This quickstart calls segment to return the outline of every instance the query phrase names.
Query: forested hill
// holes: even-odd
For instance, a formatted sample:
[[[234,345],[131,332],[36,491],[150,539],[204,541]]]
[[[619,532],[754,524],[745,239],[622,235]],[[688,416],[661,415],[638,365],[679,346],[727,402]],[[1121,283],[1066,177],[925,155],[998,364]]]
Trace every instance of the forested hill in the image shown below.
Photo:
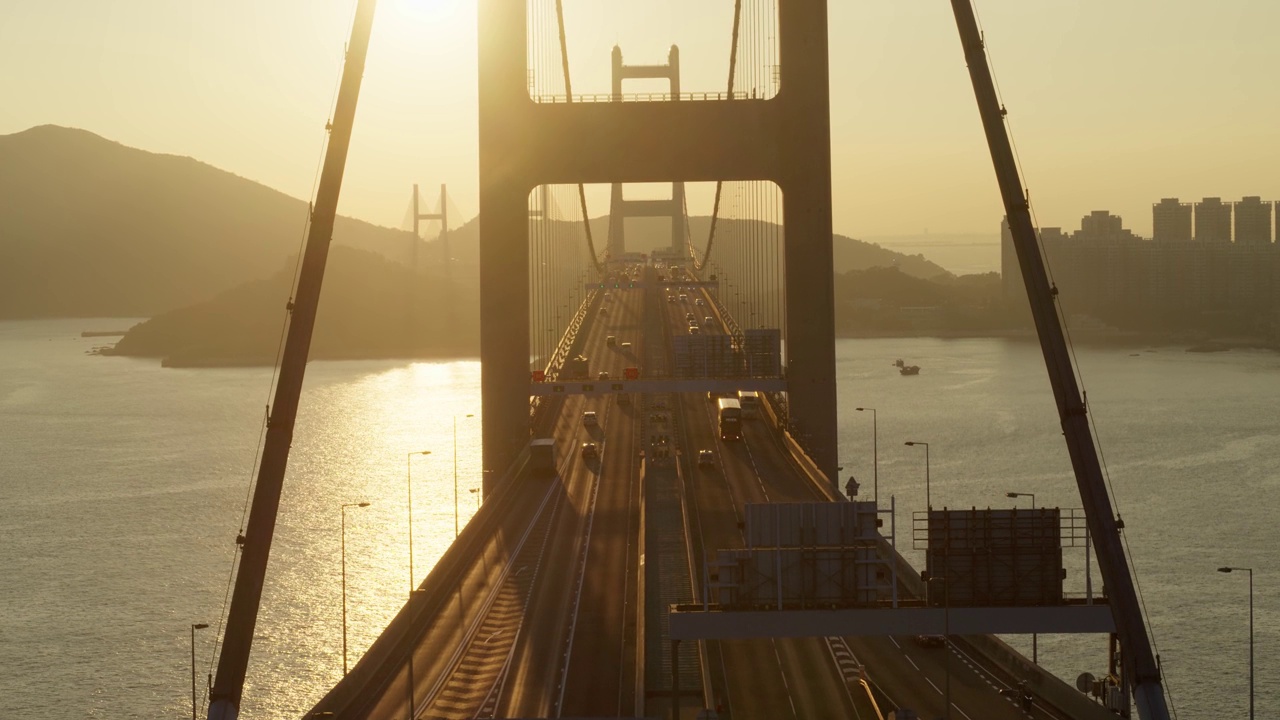
[[[205,300],[246,281],[270,276],[299,248],[308,203],[188,157],[151,153],[125,146],[83,130],[42,126],[0,137],[0,318],[149,316]],[[337,219],[334,241],[402,259],[413,249],[413,235],[348,218]]]

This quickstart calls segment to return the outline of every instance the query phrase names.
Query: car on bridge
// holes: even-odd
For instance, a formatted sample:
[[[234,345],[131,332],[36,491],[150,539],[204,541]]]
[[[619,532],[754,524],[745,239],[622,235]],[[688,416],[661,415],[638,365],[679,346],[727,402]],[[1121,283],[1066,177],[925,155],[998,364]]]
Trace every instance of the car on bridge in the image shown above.
[[[584,411],[582,415],[582,422],[583,426],[590,427],[598,426],[599,425],[597,413],[594,411]]]
[[[914,636],[914,640],[917,645],[924,648],[934,648],[946,646],[946,637],[943,635],[925,634]]]
[[[609,380],[610,376],[608,371],[600,371],[598,374],[598,380],[602,381]]]
[[[593,442],[584,442],[581,447],[581,455],[584,460],[599,458],[599,452],[597,444]]]
[[[702,449],[698,451],[697,458],[697,464],[701,467],[710,467],[714,466],[714,452],[708,449]]]

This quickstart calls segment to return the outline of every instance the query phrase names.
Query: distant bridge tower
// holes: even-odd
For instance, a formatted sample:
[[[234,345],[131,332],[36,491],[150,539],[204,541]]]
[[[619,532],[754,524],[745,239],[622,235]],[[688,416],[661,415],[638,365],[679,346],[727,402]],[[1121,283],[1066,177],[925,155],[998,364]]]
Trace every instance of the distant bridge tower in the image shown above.
[[[439,240],[446,271],[449,267],[452,256],[449,249],[447,201],[447,185],[442,183],[440,187],[440,209],[438,213],[421,213],[419,205],[419,185],[413,184],[412,212],[413,218],[413,234],[420,239],[420,220],[440,220],[442,224]],[[418,268],[417,245],[416,243],[413,259],[415,271]]]
[[[792,428],[827,477],[836,479],[836,424],[827,1],[823,0],[778,0],[779,90],[775,97],[666,102],[536,103],[528,93],[528,10],[525,2],[479,0],[479,137],[481,332],[484,469],[503,473],[529,441],[529,303],[528,196],[541,184],[687,182],[770,180],[779,186],[784,196],[788,398]]]
[[[682,253],[686,234],[685,199],[685,182],[677,181],[672,184],[672,196],[670,200],[625,200],[621,183],[614,182],[612,186],[608,243],[609,257],[621,258],[625,251],[625,219],[629,217],[670,217],[672,234],[670,251],[673,255]],[[670,48],[667,65],[624,65],[621,48],[615,45],[612,52],[612,98],[614,102],[623,102],[622,87],[624,79],[669,79],[669,94],[674,101],[680,99],[679,48],[674,45]]]

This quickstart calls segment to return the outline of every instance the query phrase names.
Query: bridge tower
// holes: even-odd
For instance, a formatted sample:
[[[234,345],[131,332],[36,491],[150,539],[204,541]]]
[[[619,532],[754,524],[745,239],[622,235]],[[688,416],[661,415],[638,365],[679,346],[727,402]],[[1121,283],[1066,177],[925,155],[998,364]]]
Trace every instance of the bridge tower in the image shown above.
[[[689,182],[768,180],[778,185],[783,195],[789,411],[793,430],[828,477],[836,479],[836,424],[829,97],[826,0],[778,0],[779,91],[771,98],[733,98],[699,101],[578,103],[535,103],[527,88],[528,13],[526,4],[500,0],[479,0],[479,128],[481,333],[484,469],[503,472],[528,442],[529,349],[528,194],[541,184]]]
[[[623,195],[622,183],[613,182],[611,192],[611,206],[608,243],[610,257],[619,258],[625,251],[625,219],[629,217],[671,217],[672,242],[669,251],[674,255],[682,253],[686,231],[684,208],[685,204],[685,182],[672,182],[672,195],[670,200],[626,200]],[[669,92],[672,100],[680,99],[679,58],[678,46],[673,45],[669,52],[668,63],[664,65],[624,65],[621,47],[615,46],[612,52],[612,97],[614,102],[623,102],[622,84],[624,79],[669,79]]]
[[[442,183],[440,187],[440,209],[438,213],[421,213],[419,204],[420,200],[418,184],[414,183],[413,187],[412,210],[413,234],[420,239],[420,220],[440,220],[442,224],[441,231],[439,238],[442,245],[442,251],[446,264],[451,257],[449,252],[448,239],[447,185]],[[417,266],[415,249],[414,262],[415,270]]]

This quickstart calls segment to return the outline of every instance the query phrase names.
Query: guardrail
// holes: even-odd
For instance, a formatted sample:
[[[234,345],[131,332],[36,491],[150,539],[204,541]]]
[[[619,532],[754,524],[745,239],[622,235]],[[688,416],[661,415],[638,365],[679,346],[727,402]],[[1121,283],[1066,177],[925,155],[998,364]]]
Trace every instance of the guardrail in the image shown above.
[[[423,618],[437,617],[446,604],[453,601],[454,594],[469,567],[470,561],[491,537],[495,526],[506,516],[518,493],[513,490],[518,484],[510,481],[525,472],[529,459],[528,449],[522,452],[497,485],[498,489],[488,498],[418,587],[428,589],[416,602],[412,597],[391,620],[381,634],[351,669],[315,706],[305,717],[330,713],[336,716],[361,715],[361,704],[370,701],[397,676],[409,654],[416,646],[418,634],[413,631]]]
[[[569,323],[556,348],[544,368],[547,379],[555,379],[563,368],[565,363],[573,354],[579,331],[586,320],[588,314],[598,295],[598,289],[590,289]],[[539,408],[541,404],[541,397],[531,396],[529,402],[529,421],[532,428],[537,422]]]

